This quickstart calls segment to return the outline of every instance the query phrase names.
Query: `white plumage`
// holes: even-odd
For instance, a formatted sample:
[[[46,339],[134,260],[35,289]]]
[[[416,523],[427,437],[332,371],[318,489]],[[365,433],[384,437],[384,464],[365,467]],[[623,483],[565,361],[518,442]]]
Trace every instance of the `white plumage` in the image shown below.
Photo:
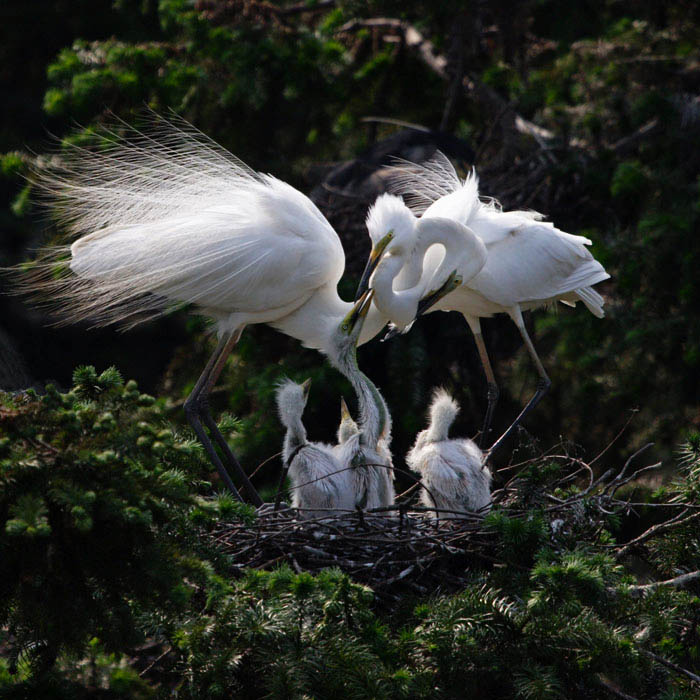
[[[301,385],[286,379],[277,390],[276,399],[280,418],[286,429],[283,450],[284,463],[289,465],[289,475],[291,482],[292,505],[300,510],[301,518],[316,518],[331,514],[335,511],[350,511],[354,509],[355,498],[352,485],[351,474],[339,460],[335,450],[330,445],[308,441],[302,418],[307,399],[307,383]]]
[[[443,217],[417,219],[401,198],[390,194],[382,194],[369,210],[366,222],[373,248],[358,289],[358,295],[364,291],[371,276],[372,287],[375,291],[374,303],[381,313],[392,321],[393,326],[405,332],[412,323],[423,299],[441,289],[440,296],[474,277],[486,262],[487,252],[482,240],[460,221]],[[412,283],[395,287],[394,280],[399,280],[401,271],[407,266]],[[452,283],[452,276],[459,275],[456,283]],[[445,289],[444,284],[452,285]]]
[[[387,418],[384,422],[383,428],[375,445],[362,445],[363,438],[361,429],[352,417],[343,398],[341,401],[341,419],[337,433],[337,443],[333,448],[334,454],[343,465],[353,467],[350,476],[356,498],[355,505],[367,509],[392,505],[395,497],[393,482],[394,477],[392,456],[390,451],[391,437],[391,421],[389,413],[384,403]]]
[[[550,386],[550,381],[525,328],[522,311],[557,301],[573,306],[580,300],[598,318],[603,317],[604,299],[591,286],[610,277],[586,248],[592,242],[587,238],[566,233],[541,220],[542,216],[535,212],[503,211],[495,200],[482,201],[479,197],[478,179],[474,171],[462,182],[447,157],[438,152],[432,160],[423,165],[407,164],[396,167],[392,189],[405,195],[416,211],[422,212],[421,220],[454,220],[464,225],[482,241],[487,256],[479,271],[446,295],[441,295],[433,306],[433,310],[458,311],[464,316],[474,335],[489,385],[489,404],[482,432],[482,441],[488,431],[498,394],[498,390],[481,332],[480,318],[506,312],[516,324],[537,369],[540,378],[536,393],[502,438],[494,446],[494,450],[510,434],[528,411],[535,406]],[[414,258],[410,258],[394,282],[397,289],[412,287],[423,270],[416,266]],[[440,252],[433,247],[425,255],[425,270],[433,269],[440,263]]]
[[[185,122],[153,119],[161,128],[146,135],[127,125],[117,125],[123,133],[104,131],[100,150],[89,151],[76,146],[36,174],[36,182],[48,196],[52,207],[77,241],[45,252],[38,277],[29,284],[32,291],[41,290],[69,321],[89,320],[96,325],[115,323],[132,325],[186,303],[215,321],[221,342],[185,404],[186,416],[222,477],[234,494],[236,489],[205,431],[205,425],[256,504],[261,502],[213,420],[206,400],[230,352],[247,324],[266,323],[322,352],[338,367],[339,324],[355,310],[352,303],[341,300],[336,288],[344,270],[344,253],[338,236],[316,206],[301,192],[270,175],[257,173]],[[372,306],[354,343],[368,341],[383,327],[388,319]]]
[[[456,310],[473,319],[500,313],[513,314],[515,306],[523,310],[558,300],[573,304],[580,300],[598,317],[603,317],[603,299],[590,286],[610,277],[585,247],[592,244],[587,238],[566,233],[541,220],[543,216],[535,212],[516,211],[504,212],[494,199],[484,202],[479,197],[477,174],[473,171],[463,182],[444,155],[438,152],[433,160],[423,165],[399,166],[392,187],[399,192],[413,195],[414,206],[422,210],[421,219],[438,218],[455,220],[469,227],[486,245],[487,259],[478,273],[437,304],[437,309]],[[400,282],[411,287],[410,278],[415,276],[417,269],[414,265],[402,275]],[[431,248],[428,252],[428,260],[439,254]]]
[[[484,514],[490,507],[491,500],[490,495],[491,473],[483,462],[483,453],[471,439],[449,439],[448,432],[459,410],[458,403],[444,390],[440,389],[435,392],[429,411],[429,427],[418,434],[415,443],[405,458],[409,467],[420,474],[421,480],[425,487],[421,492],[421,501],[427,507],[442,510]],[[451,513],[437,514],[443,518],[467,517]]]

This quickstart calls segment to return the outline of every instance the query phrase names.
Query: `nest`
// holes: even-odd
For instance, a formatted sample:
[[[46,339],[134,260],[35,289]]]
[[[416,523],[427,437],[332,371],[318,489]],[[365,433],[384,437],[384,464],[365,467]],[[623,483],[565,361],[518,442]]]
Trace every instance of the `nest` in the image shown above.
[[[333,566],[373,589],[379,602],[393,606],[407,598],[461,591],[473,578],[476,571],[504,565],[499,538],[490,523],[478,514],[422,508],[401,498],[414,491],[414,486],[399,497],[399,505],[367,511],[332,513],[310,519],[297,509],[262,509],[254,523],[230,522],[214,533],[215,541],[233,558],[234,576],[247,568],[273,568],[285,562],[296,571],[315,573]],[[557,454],[554,447],[545,454],[502,469],[513,474],[492,496],[493,507],[510,519],[531,520],[535,512],[548,524],[552,547],[573,546],[580,541],[596,543],[619,561],[675,528],[682,527],[700,518],[700,506],[681,497],[654,504],[656,523],[630,541],[617,543],[599,539],[606,519],[613,515],[629,517],[648,504],[617,493],[662,466],[659,462],[631,470],[631,462],[650,447],[651,443],[633,453],[623,465],[617,465],[596,477],[592,466],[607,450],[602,452],[589,464],[567,453]],[[659,583],[631,587],[642,591]]]
[[[229,524],[215,535],[217,542],[233,557],[235,570],[240,573],[245,568],[272,568],[286,562],[297,572],[305,571],[313,573],[330,567],[340,568],[356,581],[372,588],[380,601],[397,603],[406,596],[458,591],[464,587],[467,576],[494,560],[488,551],[493,548],[480,516],[441,511],[439,521],[434,510],[403,507],[367,512],[330,513],[322,518],[305,519],[297,509],[263,512],[253,525]]]

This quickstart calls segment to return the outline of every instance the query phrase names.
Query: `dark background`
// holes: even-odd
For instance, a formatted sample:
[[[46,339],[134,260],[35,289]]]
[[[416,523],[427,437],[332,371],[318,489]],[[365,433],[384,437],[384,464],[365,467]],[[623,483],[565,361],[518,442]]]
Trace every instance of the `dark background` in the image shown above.
[[[596,320],[583,308],[536,311],[528,321],[554,386],[527,422],[519,454],[564,440],[570,449],[592,457],[603,449],[632,417],[629,427],[605,457],[612,462],[650,440],[664,458],[698,425],[700,349],[699,212],[700,79],[698,5],[692,2],[459,2],[292,2],[144,0],[4,2],[0,8],[0,232],[0,266],[16,265],[32,256],[32,250],[60,235],[32,195],[30,165],[59,139],[115,114],[132,122],[146,105],[159,112],[176,111],[255,168],[282,177],[314,197],[340,233],[349,260],[341,295],[350,299],[369,247],[362,219],[382,184],[381,167],[392,154],[420,160],[439,146],[463,169],[476,165],[484,194],[499,198],[504,206],[539,209],[565,231],[588,236],[613,280],[597,286],[606,299],[606,319]],[[172,399],[172,419],[182,421],[180,406],[214,345],[203,321],[179,314],[125,333],[80,327],[51,328],[49,317],[20,298],[3,295],[0,307],[0,386],[12,391],[53,381],[66,388],[76,364],[114,365],[148,391]],[[360,364],[382,390],[394,414],[396,466],[421,426],[432,387],[444,384],[464,407],[453,434],[474,435],[485,410],[485,383],[469,328],[457,314],[432,314],[405,336],[381,345],[377,339],[360,350]],[[350,387],[315,354],[266,327],[249,328],[219,384],[214,406],[241,418],[235,446],[248,470],[280,449],[282,434],[273,409],[274,383],[283,375],[315,378],[305,419],[312,439],[331,441],[337,422],[340,392],[351,397]],[[484,321],[484,332],[503,391],[495,427],[505,429],[534,389],[536,376],[511,321],[499,318]],[[279,463],[272,461],[258,479],[272,483]]]

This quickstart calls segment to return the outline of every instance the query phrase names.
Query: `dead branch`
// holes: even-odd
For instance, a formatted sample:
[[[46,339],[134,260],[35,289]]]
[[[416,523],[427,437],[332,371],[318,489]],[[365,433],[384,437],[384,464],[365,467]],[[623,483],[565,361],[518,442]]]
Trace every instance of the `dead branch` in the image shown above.
[[[695,512],[688,516],[688,510],[686,509],[681,513],[667,521],[653,526],[637,537],[622,547],[615,555],[616,559],[619,559],[626,555],[633,547],[676,527],[684,525],[700,517],[700,512]]]
[[[682,587],[691,582],[700,579],[700,571],[689,572],[667,580],[631,586],[627,590],[634,596],[640,596],[653,591],[662,586]]]
[[[514,107],[495,90],[472,77],[466,75],[462,81],[462,89],[484,108],[492,118],[492,123],[498,123],[505,132],[514,132],[533,138],[541,147],[556,138],[554,133],[524,118],[515,111]],[[388,31],[391,36],[400,36],[404,46],[418,55],[425,65],[444,81],[450,81],[447,59],[438,52],[431,41],[423,36],[413,25],[395,18],[353,19],[338,28],[337,34],[352,33],[362,28]],[[579,140],[575,140],[567,144],[572,147],[584,147],[585,143]]]
[[[644,649],[640,649],[640,652],[646,656],[671,669],[687,677],[696,683],[700,683],[700,676],[699,676],[684,668],[650,651]]]

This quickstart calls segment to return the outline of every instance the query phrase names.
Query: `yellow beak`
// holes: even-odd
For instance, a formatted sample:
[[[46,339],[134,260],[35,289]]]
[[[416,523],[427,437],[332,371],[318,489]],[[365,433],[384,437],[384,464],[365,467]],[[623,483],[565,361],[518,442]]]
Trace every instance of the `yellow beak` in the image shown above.
[[[356,292],[355,300],[356,302],[367,289],[369,285],[369,281],[386,248],[394,236],[394,231],[390,230],[375,246],[374,244],[364,270]]]

